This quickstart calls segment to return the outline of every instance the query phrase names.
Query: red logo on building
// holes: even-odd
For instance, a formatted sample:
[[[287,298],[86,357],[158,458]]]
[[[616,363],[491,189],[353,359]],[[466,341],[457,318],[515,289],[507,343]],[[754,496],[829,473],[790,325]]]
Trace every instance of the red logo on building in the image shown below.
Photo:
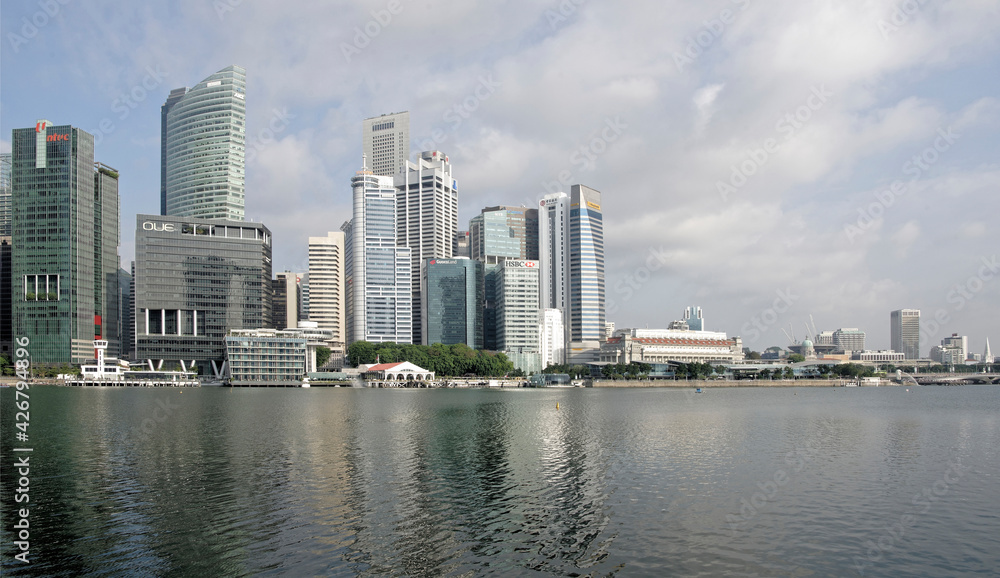
[[[43,132],[46,128],[46,124],[43,120],[43,122],[37,122],[36,125],[36,132]]]

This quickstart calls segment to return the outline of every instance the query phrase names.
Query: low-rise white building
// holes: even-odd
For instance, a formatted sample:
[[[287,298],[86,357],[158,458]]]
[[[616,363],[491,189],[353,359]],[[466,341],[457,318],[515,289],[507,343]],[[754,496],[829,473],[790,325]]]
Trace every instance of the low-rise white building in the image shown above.
[[[669,329],[623,329],[615,332],[615,336],[600,346],[600,361],[604,362],[629,364],[633,362],[654,363],[680,362],[685,363],[737,363],[743,361],[742,341],[739,337],[729,338],[722,332],[673,330]]]

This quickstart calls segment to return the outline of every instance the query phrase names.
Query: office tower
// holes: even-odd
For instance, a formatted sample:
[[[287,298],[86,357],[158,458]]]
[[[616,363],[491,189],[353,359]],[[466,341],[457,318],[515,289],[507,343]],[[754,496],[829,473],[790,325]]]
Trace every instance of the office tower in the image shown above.
[[[584,185],[572,185],[570,197],[569,237],[569,321],[571,342],[599,342],[604,332],[605,314],[605,284],[603,218],[601,211],[601,193]]]
[[[190,218],[139,214],[136,221],[135,246],[134,302],[136,337],[135,359],[144,360],[156,367],[168,366],[221,378],[225,373],[225,337],[228,330],[265,328],[272,324],[272,242],[270,230],[261,223]]]
[[[859,351],[865,351],[865,347],[866,333],[856,328],[841,328],[833,332],[833,343],[837,348],[846,352]]]
[[[300,282],[301,294],[301,298],[299,316],[300,321],[309,320],[310,295],[309,286],[309,274],[307,273],[303,274]],[[341,327],[343,327],[343,316],[341,316]]]
[[[915,309],[903,309],[890,312],[891,323],[890,328],[892,350],[899,353],[903,353],[905,359],[919,359],[920,317],[920,311]]]
[[[543,370],[550,365],[561,365],[565,363],[565,344],[564,339],[565,331],[563,321],[562,311],[555,309],[543,309],[539,311],[540,319],[540,346],[541,366]],[[613,333],[613,323],[611,329]]]
[[[298,327],[301,296],[301,291],[299,282],[301,278],[299,274],[287,272],[277,273],[272,283],[273,290],[272,305],[272,317],[275,329],[294,329]]]
[[[372,173],[381,176],[393,176],[405,170],[410,153],[409,122],[409,112],[399,112],[363,120],[363,152]]]
[[[957,350],[956,354],[961,360],[963,363],[969,356],[968,336],[960,336],[956,333],[949,337],[945,337],[942,341],[942,346],[946,348]]]
[[[395,175],[394,184],[397,191],[396,224],[398,245],[409,248],[411,253],[411,284],[413,309],[413,328],[412,343],[421,343],[420,295],[420,267],[429,258],[451,259],[454,237],[458,229],[458,197],[457,186],[448,157],[438,151],[422,152],[416,163],[406,161],[404,170]]]
[[[615,322],[605,322],[605,330],[604,341],[613,337],[615,330]]]
[[[568,314],[569,242],[569,230],[570,198],[564,193],[554,193],[545,196],[539,203],[539,257],[541,272],[541,308],[553,308],[564,312],[564,321],[568,319]]]
[[[134,353],[134,316],[132,286],[132,275],[122,267],[118,272],[119,306],[119,323],[120,347],[119,356],[124,359],[130,359]]]
[[[479,215],[470,220],[469,229],[469,244],[471,257],[483,263],[485,276],[484,287],[486,297],[484,301],[484,345],[487,349],[494,350],[498,347],[494,340],[496,332],[495,318],[496,304],[492,297],[495,291],[496,274],[497,264],[507,260],[538,260],[538,210],[521,207],[496,206],[484,208]]]
[[[308,243],[309,271],[307,277],[308,289],[302,292],[308,295],[308,319],[317,324],[318,329],[332,331],[331,349],[339,353],[345,352],[346,332],[346,298],[345,291],[349,291],[351,287],[345,287],[345,233],[338,231],[329,233],[324,237],[309,237]]]
[[[352,179],[353,201],[353,219],[343,225],[345,240],[346,327],[348,344],[357,341],[411,343],[413,334],[411,251],[408,247],[397,245],[397,210],[396,191],[392,177],[374,175],[364,164]],[[316,295],[311,295],[311,308]]]
[[[464,258],[460,259],[428,259],[421,269],[422,321],[422,335],[425,344],[441,343],[447,345],[463,343],[474,349],[483,349],[482,317],[483,313],[483,264],[477,261]]]
[[[691,306],[684,309],[683,319],[688,325],[689,330],[696,331],[704,331],[704,323],[702,311],[702,308],[697,306]]]
[[[161,140],[164,149],[161,153],[161,211],[164,215],[205,219],[243,220],[245,209],[245,185],[246,70],[237,66],[230,66],[208,77],[189,90],[177,89],[171,92],[161,111]]]
[[[120,261],[118,253],[120,242],[120,225],[118,180],[119,174],[116,170],[101,163],[95,163],[94,210],[94,232],[96,240],[94,252],[94,271],[98,278],[95,284],[95,312],[104,312],[100,319],[95,318],[95,339],[100,338],[108,342],[107,353],[113,356],[119,356],[121,352],[120,299],[119,277]]]
[[[454,237],[452,255],[455,258],[463,257],[466,258],[471,258],[470,241],[470,235],[469,231],[458,231]]]
[[[12,273],[11,268],[12,262],[11,229],[12,210],[11,197],[11,153],[0,153],[0,352],[12,359],[13,346],[11,285]]]
[[[496,304],[496,342],[498,350],[503,351],[516,367],[528,374],[540,372],[542,363],[540,347],[540,318],[539,311],[540,269],[537,261],[517,260],[509,260],[498,263],[494,297]]]
[[[112,287],[106,273],[109,268],[118,269],[118,216],[117,171],[94,163],[94,136],[69,125],[52,126],[47,120],[39,120],[34,128],[13,130],[12,155],[12,276],[13,334],[30,338],[33,363],[85,363],[94,359],[94,337],[106,339],[117,347],[118,337],[114,327],[104,327],[104,319],[117,317],[106,308],[117,303],[107,293],[117,291],[117,274]]]

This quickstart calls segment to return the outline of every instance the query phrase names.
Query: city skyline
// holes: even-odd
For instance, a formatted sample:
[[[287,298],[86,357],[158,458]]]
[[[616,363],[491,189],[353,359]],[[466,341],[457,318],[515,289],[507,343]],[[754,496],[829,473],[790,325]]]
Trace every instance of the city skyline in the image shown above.
[[[122,231],[131,230],[133,215],[159,213],[160,108],[171,91],[237,62],[251,77],[247,115],[247,219],[266,222],[275,235],[275,270],[306,270],[308,238],[334,230],[351,215],[349,178],[357,168],[360,121],[392,111],[410,111],[412,153],[439,149],[461,167],[462,193],[458,221],[461,228],[485,205],[533,205],[554,186],[566,193],[577,182],[602,191],[605,226],[607,319],[622,327],[664,327],[692,302],[704,308],[714,330],[742,336],[746,347],[788,346],[781,327],[802,327],[812,313],[819,328],[856,327],[866,332],[870,350],[890,347],[887,312],[907,307],[922,310],[921,357],[952,332],[969,336],[970,348],[980,352],[1000,319],[1000,286],[990,214],[996,211],[998,102],[997,41],[989,35],[990,7],[962,6],[948,13],[930,4],[896,19],[894,2],[816,11],[790,3],[781,11],[748,3],[675,7],[575,5],[568,15],[554,5],[518,4],[505,10],[505,31],[491,31],[497,8],[455,7],[468,21],[459,39],[432,38],[437,11],[404,8],[359,48],[356,37],[383,7],[277,7],[227,6],[142,6],[64,5],[23,44],[12,40],[39,6],[5,6],[0,152],[9,151],[11,129],[31,126],[39,117],[94,133],[96,157],[121,170]],[[325,39],[276,51],[254,38],[309,38],[326,21],[336,22]],[[95,41],[111,30],[140,30],[114,46]],[[401,56],[416,41],[424,42],[426,65]],[[123,234],[121,253],[126,270],[135,247]],[[328,79],[311,73],[323,62],[332,62]],[[851,38],[847,55],[835,38]]]

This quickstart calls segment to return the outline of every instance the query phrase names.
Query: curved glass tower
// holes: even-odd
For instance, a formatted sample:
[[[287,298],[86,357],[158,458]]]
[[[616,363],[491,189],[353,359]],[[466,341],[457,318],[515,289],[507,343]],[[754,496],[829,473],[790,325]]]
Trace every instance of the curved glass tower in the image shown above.
[[[186,92],[182,89],[174,90],[162,110],[165,117],[162,158],[163,198],[161,203],[164,215],[210,219],[244,220],[246,89],[245,68],[230,66],[210,76]]]

